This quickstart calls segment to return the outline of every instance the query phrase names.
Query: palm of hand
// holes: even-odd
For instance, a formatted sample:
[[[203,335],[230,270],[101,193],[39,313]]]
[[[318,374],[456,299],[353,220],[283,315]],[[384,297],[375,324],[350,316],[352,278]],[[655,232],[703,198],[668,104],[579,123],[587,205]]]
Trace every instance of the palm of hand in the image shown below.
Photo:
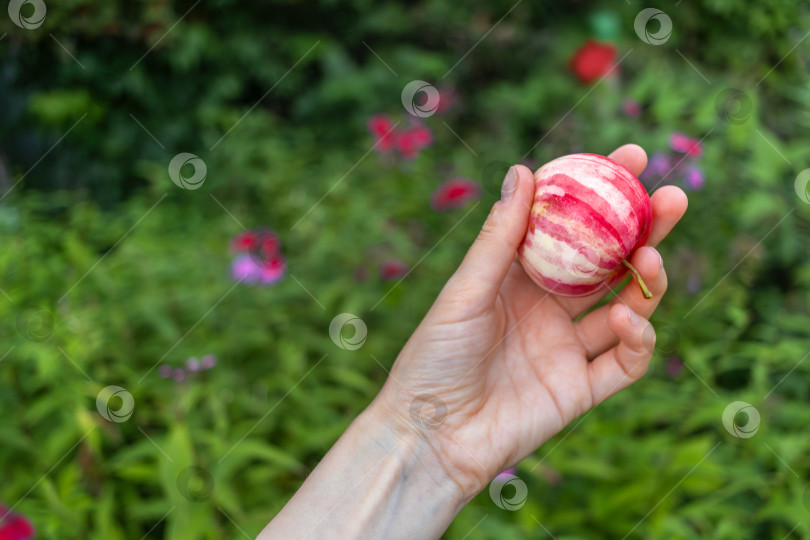
[[[585,349],[576,333],[571,317],[561,303],[566,300],[549,294],[532,283],[518,264],[514,264],[495,302],[470,316],[449,320],[441,320],[456,313],[430,313],[425,336],[417,336],[420,346],[419,356],[424,356],[417,369],[408,370],[406,375],[394,372],[400,384],[413,392],[411,399],[427,395],[438,397],[429,408],[419,410],[420,422],[436,429],[438,453],[447,459],[449,468],[471,475],[478,483],[485,484],[493,475],[530,452],[591,406],[592,400]]]

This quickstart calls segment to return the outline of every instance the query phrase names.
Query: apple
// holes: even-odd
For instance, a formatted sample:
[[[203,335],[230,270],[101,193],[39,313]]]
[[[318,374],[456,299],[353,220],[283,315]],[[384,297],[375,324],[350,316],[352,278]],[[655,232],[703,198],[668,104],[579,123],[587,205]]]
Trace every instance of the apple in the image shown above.
[[[652,223],[652,210],[649,196],[640,181],[624,167],[605,156],[581,153],[560,157],[544,165],[535,172],[535,194],[527,232],[518,251],[520,263],[530,278],[541,288],[559,296],[580,297],[610,289],[630,272],[635,276],[646,299],[652,296],[637,271],[628,261],[636,249],[644,245],[648,238]]]

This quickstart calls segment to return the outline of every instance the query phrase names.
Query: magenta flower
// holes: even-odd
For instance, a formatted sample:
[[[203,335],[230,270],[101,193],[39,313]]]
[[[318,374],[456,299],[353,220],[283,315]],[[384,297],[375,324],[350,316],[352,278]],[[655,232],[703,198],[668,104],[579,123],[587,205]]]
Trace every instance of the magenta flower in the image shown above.
[[[642,107],[640,103],[633,99],[623,99],[622,106],[622,110],[627,116],[635,118],[640,116],[642,111]]]
[[[431,204],[434,210],[441,212],[451,209],[461,208],[471,201],[480,197],[481,192],[481,188],[479,184],[471,180],[462,178],[454,178],[440,185],[433,194],[431,200]]]
[[[698,158],[702,156],[703,152],[703,148],[702,143],[698,139],[691,137],[679,132],[675,132],[670,137],[669,145],[675,152],[684,153],[694,158]]]
[[[35,532],[33,525],[24,517],[20,515],[12,513],[4,505],[0,504],[0,540],[29,540],[34,538]]]
[[[388,281],[396,280],[406,275],[409,269],[405,263],[399,260],[393,259],[383,263],[380,268],[380,275],[383,280]]]
[[[281,252],[281,240],[275,232],[267,228],[262,228],[257,230],[245,231],[233,239],[231,243],[235,251],[244,253],[236,258],[232,264],[231,271],[233,279],[251,284],[269,285],[278,281],[284,276],[286,269],[286,261]]]
[[[233,279],[237,281],[253,284],[269,285],[277,282],[284,276],[286,268],[286,262],[280,258],[261,265],[250,255],[241,255],[233,262],[231,270]]]

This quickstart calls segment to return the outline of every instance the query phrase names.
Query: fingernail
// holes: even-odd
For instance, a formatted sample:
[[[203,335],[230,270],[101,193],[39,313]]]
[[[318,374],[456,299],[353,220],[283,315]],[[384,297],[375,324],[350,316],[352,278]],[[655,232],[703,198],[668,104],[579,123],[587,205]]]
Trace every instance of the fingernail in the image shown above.
[[[627,311],[629,321],[630,321],[631,325],[635,326],[636,325],[640,322],[640,317],[631,309],[627,306],[625,306]]]
[[[518,176],[517,172],[514,166],[511,166],[508,171],[506,175],[502,184],[501,193],[501,200],[506,201],[510,199],[515,191],[517,186]]]
[[[661,255],[660,252],[659,253],[657,249],[655,251],[658,256],[659,260],[659,270],[662,270],[663,268],[663,260]],[[655,249],[654,247],[653,249]]]

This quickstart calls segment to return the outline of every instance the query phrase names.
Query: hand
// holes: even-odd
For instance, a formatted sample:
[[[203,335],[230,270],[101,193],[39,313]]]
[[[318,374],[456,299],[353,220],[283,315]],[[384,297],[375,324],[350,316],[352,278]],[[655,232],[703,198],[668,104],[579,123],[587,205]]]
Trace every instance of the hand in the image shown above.
[[[656,337],[648,320],[668,286],[660,255],[653,247],[667,235],[687,209],[687,199],[682,190],[673,186],[662,187],[652,196],[653,226],[647,245],[637,250],[631,260],[655,296],[645,300],[638,286],[631,283],[610,302],[575,322],[576,317],[595,305],[609,290],[578,299],[552,295],[531,282],[515,257],[526,230],[534,193],[534,177],[528,168],[516,165],[517,186],[496,203],[473,246],[396,360],[390,376],[373,407],[382,407],[388,417],[421,434],[451,480],[457,484],[466,500],[485,487],[497,473],[528,455],[579,415],[640,378],[647,371]],[[637,176],[646,168],[646,153],[636,145],[623,145],[609,156]]]

